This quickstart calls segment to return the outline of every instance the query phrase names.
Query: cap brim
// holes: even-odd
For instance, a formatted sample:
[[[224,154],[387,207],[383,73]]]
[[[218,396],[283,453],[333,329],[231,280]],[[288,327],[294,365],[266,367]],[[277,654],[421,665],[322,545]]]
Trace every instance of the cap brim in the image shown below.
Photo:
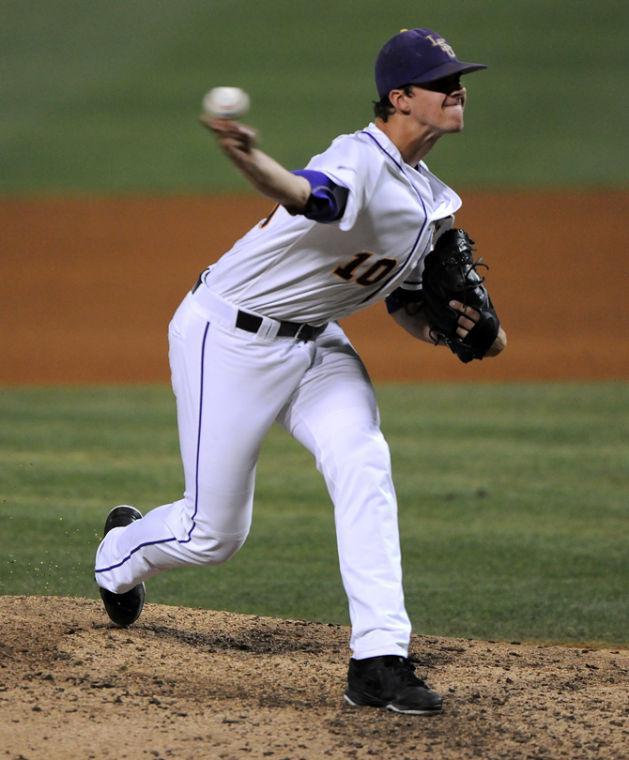
[[[408,83],[425,84],[455,74],[465,74],[480,70],[486,69],[488,67],[483,64],[460,61],[450,61],[423,73],[421,77],[415,78]]]

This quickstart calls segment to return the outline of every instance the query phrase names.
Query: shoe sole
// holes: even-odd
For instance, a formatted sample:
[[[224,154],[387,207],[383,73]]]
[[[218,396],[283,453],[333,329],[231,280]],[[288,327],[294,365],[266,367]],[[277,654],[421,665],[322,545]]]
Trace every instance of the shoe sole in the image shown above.
[[[122,594],[116,594],[105,589],[99,587],[100,596],[108,616],[115,625],[122,628],[128,627],[138,619],[143,609],[145,600],[145,587],[143,582],[129,591]],[[133,592],[139,595],[139,600],[136,604],[136,608],[131,611],[129,615],[127,612],[128,608],[121,607],[120,602],[121,598]]]
[[[100,596],[107,614],[112,622],[119,627],[126,628],[135,622],[139,617],[143,609],[145,601],[145,583],[140,583],[129,591],[121,594],[116,594],[106,589],[99,587]],[[124,527],[144,517],[140,511],[130,505],[119,505],[112,508],[106,517],[104,535],[116,527]],[[128,522],[116,525],[110,525],[114,512],[122,509],[127,510]],[[139,598],[134,607],[128,615],[124,605],[119,604],[129,594],[136,593]]]
[[[352,706],[357,707],[376,707],[386,709],[399,714],[424,715],[433,715],[438,714],[442,711],[442,707],[431,709],[417,709],[403,708],[393,703],[386,703],[366,702],[362,703],[358,701],[354,701],[346,692],[343,696],[344,696],[345,701]]]
[[[125,527],[135,521],[142,519],[143,515],[138,509],[130,505],[119,505],[112,508],[107,515],[103,534],[104,537],[111,530],[116,527]],[[128,522],[120,523],[111,525],[110,523],[113,522],[113,515],[119,510],[125,510]]]

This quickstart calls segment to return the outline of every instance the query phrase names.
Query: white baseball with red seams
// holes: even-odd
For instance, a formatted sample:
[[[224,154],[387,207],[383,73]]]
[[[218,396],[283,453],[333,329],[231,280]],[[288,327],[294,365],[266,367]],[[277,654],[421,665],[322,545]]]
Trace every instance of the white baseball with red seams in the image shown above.
[[[215,117],[226,118],[239,118],[248,112],[250,104],[250,97],[242,88],[222,86],[213,88],[207,92],[202,101],[202,105],[204,112]]]

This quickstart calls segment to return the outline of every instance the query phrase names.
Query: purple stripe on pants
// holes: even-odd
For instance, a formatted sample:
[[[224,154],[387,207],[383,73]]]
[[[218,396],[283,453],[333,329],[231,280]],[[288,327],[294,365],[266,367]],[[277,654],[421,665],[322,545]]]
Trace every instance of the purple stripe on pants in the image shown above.
[[[190,542],[193,531],[196,525],[195,519],[198,509],[198,491],[199,469],[203,404],[204,376],[204,360],[207,335],[210,327],[209,321],[206,325],[202,340],[199,403],[198,429],[196,458],[195,481],[195,505],[192,517],[192,524],[186,539],[179,541],[179,543],[186,543]],[[124,564],[140,549],[148,546],[170,542],[178,540],[174,537],[145,542],[133,548],[125,558],[119,562],[108,567],[95,569],[95,573],[100,573],[109,571],[118,568]]]

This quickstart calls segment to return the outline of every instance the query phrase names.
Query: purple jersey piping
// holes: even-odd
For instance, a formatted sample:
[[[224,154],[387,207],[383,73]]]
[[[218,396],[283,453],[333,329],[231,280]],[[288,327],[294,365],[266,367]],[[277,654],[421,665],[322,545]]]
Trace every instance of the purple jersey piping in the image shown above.
[[[145,547],[175,541],[182,543],[188,543],[191,539],[191,535],[196,525],[195,519],[198,509],[198,487],[199,465],[201,434],[201,429],[203,405],[204,360],[206,340],[210,325],[209,321],[206,325],[202,341],[201,356],[200,394],[198,427],[195,478],[195,505],[192,517],[192,525],[188,533],[188,538],[180,541],[174,537],[145,542],[133,548],[125,558],[119,562],[108,567],[95,569],[95,573],[103,573],[118,568],[127,562],[136,552]]]
[[[418,198],[424,213],[424,221],[414,242],[410,250],[399,271],[405,267],[408,261],[414,252],[426,226],[428,217],[423,199],[411,181],[409,180],[410,184]],[[359,133],[365,135],[370,138],[383,153],[391,160],[395,163],[404,176],[406,176],[404,168],[378,141],[370,132],[363,130]],[[361,301],[361,304],[371,299],[381,291],[395,277],[395,273],[372,293]]]

